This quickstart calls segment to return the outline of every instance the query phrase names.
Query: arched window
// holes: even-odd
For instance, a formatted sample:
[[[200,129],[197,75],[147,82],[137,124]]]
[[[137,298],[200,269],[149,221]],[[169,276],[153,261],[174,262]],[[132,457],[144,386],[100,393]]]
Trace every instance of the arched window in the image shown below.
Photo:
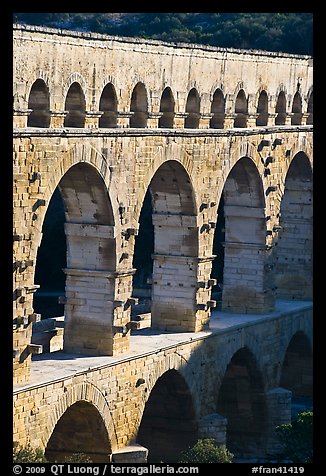
[[[266,126],[268,122],[268,97],[266,91],[261,91],[260,95],[258,100],[257,111],[258,116],[256,120],[256,125],[259,126]]]
[[[301,124],[302,116],[302,102],[300,93],[297,91],[293,98],[292,109],[293,117],[292,115],[291,124],[294,125],[299,125]]]
[[[85,124],[86,108],[86,103],[83,91],[79,83],[75,82],[70,86],[67,94],[65,104],[65,110],[67,113],[64,123],[64,127],[84,128]]]
[[[105,86],[102,93],[100,100],[99,109],[103,114],[99,121],[99,128],[111,128],[117,126],[117,98],[115,90],[113,85],[110,83]]]
[[[242,128],[247,127],[248,104],[247,99],[245,93],[243,89],[241,89],[238,93],[236,98],[235,105],[235,112],[236,116],[234,120],[234,127],[238,128]]]
[[[225,99],[221,90],[217,89],[214,93],[213,99],[211,107],[211,112],[213,116],[210,121],[210,127],[213,128],[222,129],[224,128],[225,106]]]
[[[163,113],[159,120],[159,128],[173,128],[173,124],[175,112],[174,113],[175,103],[171,89],[168,87],[164,89],[161,97],[160,108],[160,112]]]
[[[199,126],[200,112],[200,100],[199,95],[196,89],[194,88],[192,89],[191,89],[188,95],[186,105],[186,113],[189,113],[188,114],[185,120],[185,128],[198,128]]]
[[[312,91],[309,97],[308,106],[308,107],[307,111],[309,115],[308,114],[307,123],[309,125],[313,124],[313,93]]]
[[[42,79],[37,79],[33,84],[30,92],[28,104],[28,109],[32,110],[28,118],[27,127],[49,127],[50,123],[50,115],[49,106],[50,108],[49,92],[48,87]]]
[[[147,93],[144,84],[139,82],[136,85],[133,90],[131,98],[130,111],[134,113],[130,119],[130,127],[136,128],[143,128],[147,127],[148,110]]]
[[[286,99],[284,91],[281,91],[278,96],[275,112],[276,112],[275,123],[275,125],[283,125],[285,124],[286,114]]]

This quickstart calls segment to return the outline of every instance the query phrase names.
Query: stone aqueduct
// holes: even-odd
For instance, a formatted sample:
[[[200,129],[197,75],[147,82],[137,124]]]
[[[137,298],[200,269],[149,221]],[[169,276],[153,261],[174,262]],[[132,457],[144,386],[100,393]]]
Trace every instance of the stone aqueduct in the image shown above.
[[[260,51],[233,50],[81,33],[18,25],[14,27],[14,440],[46,448],[48,456],[79,451],[94,453],[100,462],[109,453],[115,461],[140,461],[149,446],[152,460],[171,453],[179,440],[190,444],[199,435],[213,436],[222,443],[226,437],[236,446],[248,441],[273,452],[275,424],[289,420],[291,394],[311,395],[312,301],[312,61],[310,57]],[[33,309],[33,295],[37,287],[34,278],[45,215],[54,192],[59,189],[64,203],[67,250],[64,351],[31,357],[40,348],[32,342],[32,329],[39,317]],[[132,331],[130,312],[135,301],[133,293],[133,259],[142,208],[147,191],[151,195],[154,244],[151,296],[151,329]],[[223,213],[225,222],[222,309],[216,312],[211,288],[216,284],[212,270],[218,215]]]

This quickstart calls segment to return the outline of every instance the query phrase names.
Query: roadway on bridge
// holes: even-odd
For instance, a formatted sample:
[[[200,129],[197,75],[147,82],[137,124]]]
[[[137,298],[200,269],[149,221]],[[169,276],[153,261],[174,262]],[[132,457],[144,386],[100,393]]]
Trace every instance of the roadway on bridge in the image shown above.
[[[279,318],[283,315],[312,308],[312,301],[297,301],[277,300],[274,312],[259,315],[230,313],[219,311],[212,311],[209,330],[195,333],[187,333],[160,331],[149,328],[132,332],[130,340],[130,349],[127,353],[115,356],[84,356],[66,353],[61,351],[34,356],[31,366],[31,378],[29,383],[14,385],[14,393],[64,379],[109,366],[114,365],[163,350],[197,340],[205,339],[210,336],[231,331],[263,322]]]

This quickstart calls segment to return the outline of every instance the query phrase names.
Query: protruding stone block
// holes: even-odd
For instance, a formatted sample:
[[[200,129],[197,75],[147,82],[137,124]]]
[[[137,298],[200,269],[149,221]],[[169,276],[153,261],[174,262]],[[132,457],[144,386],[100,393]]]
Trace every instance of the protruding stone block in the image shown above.
[[[112,463],[130,463],[134,464],[141,463],[147,463],[148,449],[140,445],[135,443],[135,444],[119,449],[114,451],[112,455]]]

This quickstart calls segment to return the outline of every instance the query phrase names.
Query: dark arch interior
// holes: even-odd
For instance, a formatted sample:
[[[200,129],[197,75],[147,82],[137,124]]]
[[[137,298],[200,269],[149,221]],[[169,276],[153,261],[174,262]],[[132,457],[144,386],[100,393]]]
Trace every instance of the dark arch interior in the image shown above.
[[[291,124],[294,125],[299,125],[301,124],[302,114],[302,101],[300,93],[297,91],[293,99],[292,110],[293,115],[291,120]]]
[[[137,313],[142,312],[150,312],[151,290],[151,282],[153,270],[153,260],[152,255],[154,252],[154,230],[152,218],[153,211],[152,202],[152,197],[149,189],[148,189],[145,196],[139,219],[139,233],[135,240],[133,266],[136,270],[133,279],[133,296],[139,298],[139,304],[136,309]]]
[[[299,331],[292,338],[287,349],[285,357],[283,362],[280,381],[280,386],[292,391],[292,399],[299,397],[312,397],[312,350],[308,338],[303,332]]]
[[[35,273],[35,281],[40,287],[34,295],[33,305],[35,312],[41,314],[42,319],[64,315],[64,306],[58,303],[58,296],[65,294],[65,275],[62,268],[66,268],[66,239],[64,227],[65,219],[65,214],[64,205],[61,194],[57,186],[52,196],[44,219],[42,230],[42,240],[38,252]]]
[[[79,83],[74,82],[70,87],[67,93],[65,104],[65,111],[68,111],[64,121],[64,127],[83,128],[85,124],[86,108],[86,103],[83,91]]]
[[[268,97],[266,91],[262,91],[260,94],[258,102],[257,110],[258,116],[256,120],[256,125],[259,126],[263,126],[267,125],[268,119]]]
[[[137,83],[133,90],[131,98],[130,111],[134,113],[130,119],[130,127],[143,128],[147,126],[148,111],[147,96],[146,89],[143,83]]]
[[[275,123],[275,125],[283,125],[285,124],[286,114],[286,99],[284,91],[281,91],[278,96],[275,112],[276,112]]]
[[[212,103],[211,108],[211,112],[213,115],[210,121],[210,127],[213,128],[223,129],[224,125],[225,109],[225,99],[221,90],[217,89],[214,94]]]
[[[256,360],[248,348],[244,347],[235,353],[226,369],[219,392],[217,404],[217,412],[226,417],[228,421],[227,428],[227,439],[226,444],[229,450],[237,456],[244,456],[257,455],[263,446],[264,428],[266,424],[266,406],[264,396],[264,390],[262,378],[257,366]]]
[[[236,98],[235,105],[235,112],[234,127],[238,128],[242,128],[247,127],[247,123],[248,105],[247,99],[245,93],[243,89],[241,89],[238,93]]]
[[[49,92],[48,88],[45,83],[42,79],[37,79],[34,83],[31,89],[30,96],[29,94],[28,109],[32,110],[28,118],[27,125],[29,127],[41,127],[45,128],[50,126],[50,112],[49,110],[50,106]]]
[[[172,463],[177,462],[180,452],[195,444],[197,440],[197,427],[196,418],[190,391],[183,377],[176,370],[169,370],[158,379],[152,390],[146,405],[139,429],[137,442],[149,449],[148,461],[154,463],[164,462],[165,463]]]
[[[107,432],[102,417],[96,408],[91,404],[85,401],[79,401],[68,408],[59,420],[56,425],[46,447],[45,456],[48,461],[53,462],[64,462],[65,458],[77,453],[85,453],[94,463],[109,462],[109,456],[111,453],[110,443]]]
[[[224,197],[223,193],[222,193],[217,213],[218,218],[217,219],[216,227],[214,235],[213,244],[213,255],[217,256],[213,259],[212,267],[211,278],[216,279],[218,284],[212,287],[212,299],[217,300],[217,305],[218,311],[221,307],[222,295],[223,282],[224,264],[224,246],[223,246],[225,239],[225,226],[224,203]]]
[[[173,123],[175,112],[174,114],[175,103],[171,89],[169,88],[165,88],[162,94],[160,105],[160,111],[162,115],[159,120],[159,128],[173,128]]]
[[[196,89],[194,88],[189,91],[189,93],[187,98],[186,107],[186,113],[188,113],[188,115],[185,120],[185,128],[198,128],[199,126],[200,112],[200,100],[199,95]]]
[[[115,90],[113,85],[111,83],[106,85],[102,92],[100,100],[99,109],[103,114],[99,120],[99,128],[111,128],[117,126],[117,99]]]

